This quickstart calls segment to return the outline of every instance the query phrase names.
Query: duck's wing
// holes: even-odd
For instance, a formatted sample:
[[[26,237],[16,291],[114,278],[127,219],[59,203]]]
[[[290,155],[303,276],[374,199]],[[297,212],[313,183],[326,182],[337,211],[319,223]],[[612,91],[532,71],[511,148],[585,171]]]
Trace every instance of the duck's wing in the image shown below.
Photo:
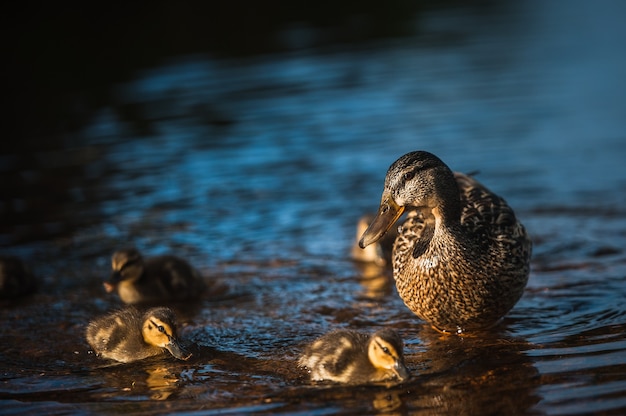
[[[469,228],[471,232],[485,241],[493,241],[500,245],[506,246],[509,253],[527,264],[531,254],[532,243],[524,227],[518,220],[513,210],[503,198],[492,192],[470,175],[454,172],[459,190],[462,208],[461,217],[461,224]]]
[[[458,185],[462,208],[461,217],[461,224],[469,228],[474,232],[487,232],[487,229],[496,234],[505,233],[517,224],[517,220],[513,210],[509,206],[504,199],[495,194],[471,176],[461,173],[455,172],[454,175]]]

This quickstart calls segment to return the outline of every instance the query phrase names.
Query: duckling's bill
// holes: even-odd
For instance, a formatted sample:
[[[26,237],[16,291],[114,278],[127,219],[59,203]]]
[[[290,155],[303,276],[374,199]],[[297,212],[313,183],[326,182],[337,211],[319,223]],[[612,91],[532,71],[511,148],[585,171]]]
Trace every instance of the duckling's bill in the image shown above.
[[[399,360],[397,360],[394,365],[392,369],[397,378],[401,381],[405,381],[409,379],[411,377],[409,371],[403,363]]]
[[[116,288],[116,284],[109,282],[110,281],[106,281],[102,283],[106,292],[109,293],[113,292]]]
[[[123,279],[123,277],[120,272],[117,271],[112,273],[109,279],[105,280],[103,283],[104,288],[107,293],[110,293],[116,290],[117,286]]]
[[[169,343],[164,346],[169,351],[171,355],[178,359],[183,360],[187,360],[194,354],[185,351],[175,338],[171,338]]]
[[[389,193],[384,193],[376,216],[372,222],[363,234],[359,242],[359,247],[364,248],[380,239],[395,223],[403,213],[405,208],[397,204],[393,198]]]

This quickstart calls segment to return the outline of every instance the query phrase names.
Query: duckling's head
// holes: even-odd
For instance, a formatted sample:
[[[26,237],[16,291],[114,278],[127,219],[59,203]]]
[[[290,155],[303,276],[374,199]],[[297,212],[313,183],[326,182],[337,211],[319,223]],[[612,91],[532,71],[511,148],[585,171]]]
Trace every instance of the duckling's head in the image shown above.
[[[399,335],[394,331],[390,329],[383,329],[373,334],[370,339],[368,347],[368,357],[371,363],[375,368],[391,372],[401,381],[407,380],[410,376],[409,372],[404,363],[403,352],[403,342]]]
[[[116,251],[112,257],[112,268],[113,272],[109,281],[105,282],[104,286],[107,292],[111,292],[116,289],[118,282],[125,281],[133,282],[140,278],[144,271],[144,263],[143,258],[138,250],[133,248]]]
[[[458,188],[452,170],[436,156],[426,151],[414,151],[406,154],[393,163],[387,171],[384,188],[378,213],[368,228],[363,234],[358,244],[363,248],[379,240],[386,232],[400,217],[407,207],[419,209],[431,210],[435,217],[441,216],[458,217],[460,212]]]
[[[145,314],[142,330],[142,334],[145,342],[150,345],[167,349],[175,358],[183,360],[187,360],[191,355],[186,352],[180,345],[177,339],[176,330],[176,319],[173,310],[163,307],[149,309]]]

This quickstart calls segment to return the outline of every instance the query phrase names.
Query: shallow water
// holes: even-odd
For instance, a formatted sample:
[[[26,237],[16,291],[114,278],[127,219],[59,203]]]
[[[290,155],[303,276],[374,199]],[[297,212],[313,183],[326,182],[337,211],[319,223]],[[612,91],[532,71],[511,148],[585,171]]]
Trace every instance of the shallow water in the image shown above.
[[[244,413],[337,414],[360,413],[465,414],[623,414],[626,409],[626,177],[626,101],[623,4],[569,2],[566,10],[550,2],[435,9],[420,13],[411,36],[237,57],[220,57],[199,53],[172,56],[105,85],[106,98],[85,110],[84,121],[59,138],[14,144],[3,156],[2,252],[24,258],[40,279],[40,292],[2,305],[0,402],[3,414],[44,413],[229,414]],[[498,327],[476,337],[441,336],[413,316],[398,298],[388,270],[363,266],[349,259],[358,217],[376,209],[387,167],[401,154],[418,148],[433,151],[457,171],[479,171],[479,180],[507,199],[532,235],[534,246],[531,278],[524,296]],[[149,255],[171,252],[188,259],[226,290],[195,304],[175,305],[181,320],[181,335],[195,355],[191,360],[155,359],[129,365],[113,365],[92,355],[82,335],[89,319],[121,305],[103,292],[101,282],[109,273],[111,252],[130,243]],[[414,379],[400,386],[349,387],[308,384],[294,364],[302,345],[328,330],[345,326],[371,332],[381,326],[395,327],[404,338],[406,361]],[[317,32],[295,29],[283,35],[297,44]]]

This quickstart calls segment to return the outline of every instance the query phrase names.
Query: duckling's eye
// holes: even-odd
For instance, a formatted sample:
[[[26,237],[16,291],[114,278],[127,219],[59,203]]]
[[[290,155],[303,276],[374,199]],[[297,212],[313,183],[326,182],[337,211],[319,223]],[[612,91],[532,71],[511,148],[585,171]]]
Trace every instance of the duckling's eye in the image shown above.
[[[385,354],[389,354],[390,352],[388,348],[384,346],[382,346],[382,350]]]
[[[130,259],[120,267],[119,272],[125,271],[124,270],[137,265],[139,259]]]
[[[412,180],[415,176],[415,172],[413,171],[408,171],[410,172],[406,172],[403,176],[403,180],[405,181],[409,181]]]
[[[158,331],[162,333],[166,333],[165,330],[164,326],[158,324],[152,320],[150,320],[150,324],[154,326]],[[152,329],[152,327],[149,328]]]

